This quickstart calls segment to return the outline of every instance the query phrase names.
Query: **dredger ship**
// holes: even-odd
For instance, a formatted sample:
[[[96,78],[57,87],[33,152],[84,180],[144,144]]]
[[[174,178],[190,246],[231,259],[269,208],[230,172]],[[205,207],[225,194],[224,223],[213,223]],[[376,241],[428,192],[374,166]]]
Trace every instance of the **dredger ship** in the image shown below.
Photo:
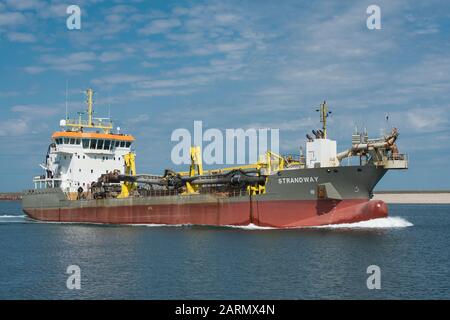
[[[145,224],[239,226],[252,224],[266,227],[289,228],[358,222],[387,216],[389,210],[383,201],[371,200],[374,187],[389,169],[406,169],[408,165],[407,155],[399,153],[396,143],[398,132],[394,127],[391,133],[376,139],[369,139],[367,133],[355,132],[352,137],[352,146],[347,150],[337,153],[336,141],[327,137],[326,120],[330,113],[325,102],[320,105],[319,111],[322,128],[306,135],[306,155],[284,156],[268,151],[254,164],[211,170],[203,170],[200,147],[191,147],[191,164],[187,172],[176,172],[167,168],[162,175],[137,174],[132,144],[135,140],[133,136],[113,130],[111,119],[93,117],[93,92],[90,88],[87,92],[87,119],[65,119],[60,121],[60,130],[53,133],[44,163],[40,165],[44,171],[44,175],[33,177],[34,189],[25,191],[22,198],[23,210],[31,218],[43,221],[118,224]],[[345,161],[348,157],[357,161]]]

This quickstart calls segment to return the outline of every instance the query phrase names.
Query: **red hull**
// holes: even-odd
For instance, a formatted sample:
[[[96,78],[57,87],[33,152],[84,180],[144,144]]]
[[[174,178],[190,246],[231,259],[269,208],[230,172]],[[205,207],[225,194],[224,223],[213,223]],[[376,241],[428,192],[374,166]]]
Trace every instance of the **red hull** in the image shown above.
[[[368,201],[363,199],[353,199],[355,200],[331,201],[285,200],[279,201],[247,201],[209,204],[157,205],[146,205],[95,207],[82,208],[38,209],[25,208],[24,211],[32,218],[37,220],[61,222],[77,222],[123,224],[183,224],[206,225],[247,225],[251,223],[256,225],[282,228],[286,228],[358,222],[387,216],[387,207],[384,202],[377,200]]]

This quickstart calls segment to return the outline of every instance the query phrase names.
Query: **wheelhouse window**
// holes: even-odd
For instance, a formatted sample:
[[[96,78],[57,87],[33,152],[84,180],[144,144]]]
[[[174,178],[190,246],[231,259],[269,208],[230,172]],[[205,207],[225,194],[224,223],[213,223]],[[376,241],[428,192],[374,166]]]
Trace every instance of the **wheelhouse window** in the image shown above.
[[[96,147],[97,140],[96,139],[92,139],[90,143],[90,149],[95,149]]]
[[[102,149],[107,150],[111,149],[110,148],[110,145],[111,141],[109,140],[105,140],[104,143],[104,148]]]
[[[69,144],[69,138],[64,138],[63,140],[64,144]]]
[[[89,141],[90,143],[89,139],[82,139],[82,142],[83,148],[87,149],[88,147],[89,149]]]
[[[131,142],[126,142],[126,147],[129,148],[131,144]]]
[[[97,149],[103,149],[104,140],[98,140],[97,147]]]
[[[75,139],[73,138],[70,139],[70,144],[75,144]]]
[[[121,148],[125,147],[125,142],[123,141],[120,142],[120,147],[123,147]]]
[[[120,145],[120,141],[116,141],[115,143],[115,147],[119,147]]]

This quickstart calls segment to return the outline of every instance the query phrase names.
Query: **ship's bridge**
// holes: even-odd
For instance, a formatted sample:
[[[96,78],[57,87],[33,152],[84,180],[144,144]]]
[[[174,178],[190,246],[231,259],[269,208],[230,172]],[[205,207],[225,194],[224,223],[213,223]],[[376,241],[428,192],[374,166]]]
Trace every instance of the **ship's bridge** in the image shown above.
[[[96,181],[103,174],[111,172],[125,173],[124,157],[131,152],[131,146],[135,139],[132,135],[122,134],[119,127],[114,133],[112,122],[107,118],[93,118],[93,89],[87,89],[87,119],[82,119],[80,111],[78,120],[66,118],[60,121],[61,129],[52,134],[52,140],[47,152],[45,162],[40,165],[46,174],[34,178],[35,188],[48,188],[58,187],[69,194],[77,194],[81,189],[84,191],[89,190],[91,183]]]
[[[135,140],[133,136],[129,135],[108,133],[82,132],[61,131],[53,133],[52,138],[55,144],[55,152],[64,152],[71,153],[78,149],[82,148],[85,153],[109,154],[113,152],[115,149],[130,148],[133,141]]]

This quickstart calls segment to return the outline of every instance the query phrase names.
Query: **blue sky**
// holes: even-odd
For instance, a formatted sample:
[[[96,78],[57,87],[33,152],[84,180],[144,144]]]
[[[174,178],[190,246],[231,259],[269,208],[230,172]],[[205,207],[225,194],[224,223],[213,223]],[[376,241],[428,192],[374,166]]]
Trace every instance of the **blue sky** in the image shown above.
[[[354,126],[367,127],[371,136],[377,136],[386,125],[385,116],[389,112],[390,124],[400,129],[399,148],[410,155],[410,169],[405,172],[389,172],[377,189],[450,189],[450,132],[449,128],[450,78],[450,4],[443,1],[197,1],[63,1],[0,1],[0,143],[0,191],[13,191],[31,187],[32,176],[41,173],[38,164],[43,161],[51,134],[65,114],[65,86],[69,83],[69,110],[73,114],[84,109],[84,88],[93,87],[96,92],[97,117],[109,113],[123,131],[136,135],[138,171],[158,173],[171,165],[170,152],[175,143],[170,141],[171,132],[177,128],[193,129],[193,120],[202,120],[206,128],[270,127],[280,129],[281,152],[296,153],[306,133],[319,126],[315,109],[321,101],[327,100],[333,112],[329,125],[329,135],[338,141],[339,151],[349,147]],[[72,4],[80,5],[82,29],[69,31],[66,27],[66,7]],[[372,4],[380,5],[382,30],[368,30],[366,8]]]

